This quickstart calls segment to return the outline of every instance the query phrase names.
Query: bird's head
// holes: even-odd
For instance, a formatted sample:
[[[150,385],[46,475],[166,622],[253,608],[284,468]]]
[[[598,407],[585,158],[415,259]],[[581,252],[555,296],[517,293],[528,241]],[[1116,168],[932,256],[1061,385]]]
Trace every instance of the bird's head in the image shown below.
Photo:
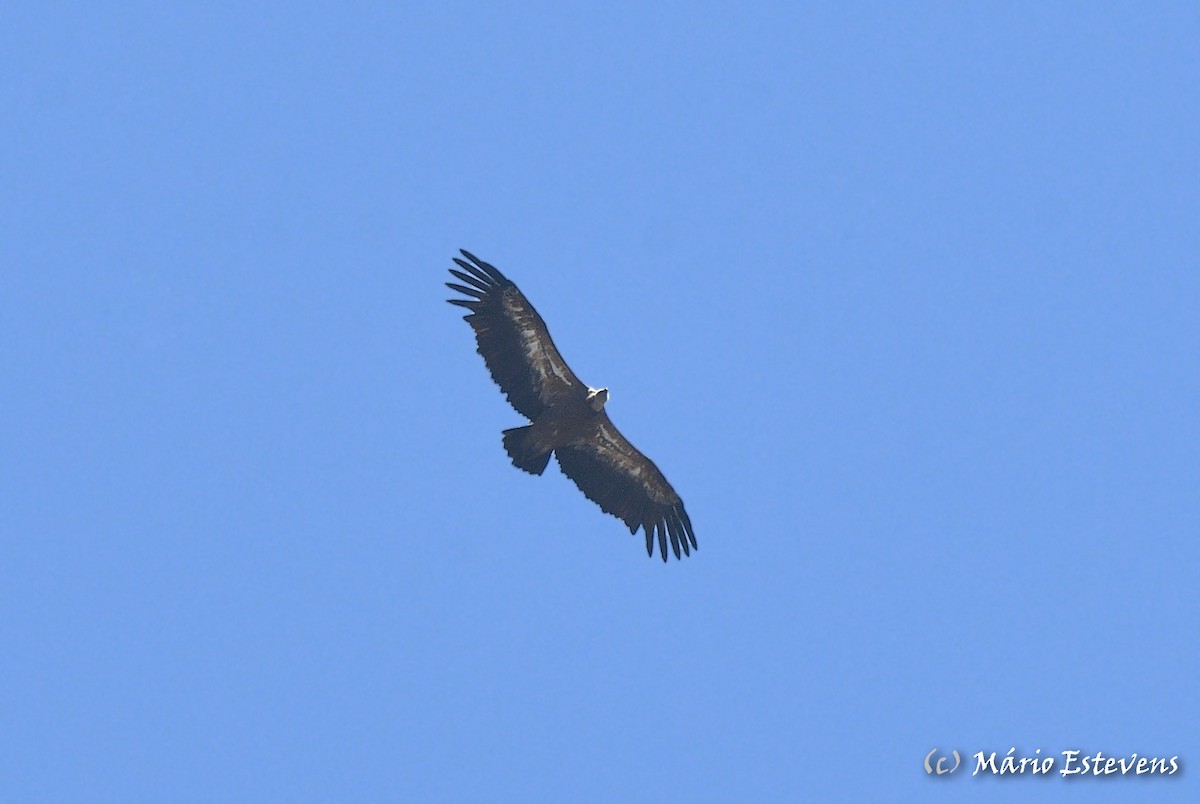
[[[607,388],[595,389],[589,388],[586,399],[592,408],[597,412],[602,410],[608,398],[609,394]]]

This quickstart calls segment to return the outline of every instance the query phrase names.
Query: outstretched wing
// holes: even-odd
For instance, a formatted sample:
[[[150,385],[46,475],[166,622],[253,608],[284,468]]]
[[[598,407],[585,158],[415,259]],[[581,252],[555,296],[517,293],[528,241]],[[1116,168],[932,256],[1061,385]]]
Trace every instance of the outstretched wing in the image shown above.
[[[641,527],[645,534],[648,555],[652,555],[656,537],[663,560],[667,561],[667,543],[668,537],[675,556],[687,555],[698,547],[692,526],[681,499],[654,463],[634,447],[613,425],[605,412],[600,412],[590,432],[557,449],[555,455],[563,472],[574,482],[587,498],[598,504],[602,510],[623,520],[633,534]]]
[[[450,269],[451,273],[466,284],[446,283],[451,289],[467,295],[468,299],[449,299],[449,303],[464,307],[471,311],[465,318],[475,332],[478,348],[491,375],[516,410],[529,419],[535,419],[557,400],[573,395],[584,397],[588,388],[576,377],[557,350],[541,317],[517,287],[493,266],[462,250],[468,262],[458,258],[453,261],[466,272]]]

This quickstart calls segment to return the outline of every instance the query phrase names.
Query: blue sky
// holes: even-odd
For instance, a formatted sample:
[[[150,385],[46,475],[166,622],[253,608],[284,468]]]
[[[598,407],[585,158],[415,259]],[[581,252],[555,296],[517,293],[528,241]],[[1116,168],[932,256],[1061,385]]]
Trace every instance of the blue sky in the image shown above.
[[[310,801],[1196,800],[1200,496],[1200,12],[1194,4],[120,4],[8,4],[1,13],[0,279],[3,560],[0,564],[0,788],[19,801]],[[458,247],[497,264],[534,302],[577,375],[611,389],[610,416],[663,470],[687,503],[701,549],[665,566],[554,470],[534,479],[508,465],[499,431],[523,423],[491,382],[443,282]],[[927,778],[921,763],[932,748],[1058,756],[1063,750],[1182,758],[1174,779]]]

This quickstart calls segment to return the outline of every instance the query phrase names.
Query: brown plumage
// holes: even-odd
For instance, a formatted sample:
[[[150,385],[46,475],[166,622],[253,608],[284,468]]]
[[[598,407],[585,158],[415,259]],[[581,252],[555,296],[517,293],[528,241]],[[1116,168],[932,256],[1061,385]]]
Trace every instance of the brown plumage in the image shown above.
[[[447,286],[469,298],[447,300],[470,311],[464,318],[471,326],[487,368],[513,407],[532,422],[528,425],[503,431],[503,445],[517,468],[540,476],[554,453],[563,472],[602,510],[623,520],[633,534],[642,527],[649,556],[657,539],[663,561],[667,560],[668,539],[677,559],[697,548],[695,535],[682,501],[658,468],[617,430],[603,409],[608,390],[592,390],[576,377],[557,350],[542,318],[516,286],[498,270],[463,250],[464,259],[453,258],[461,270],[449,269],[463,284],[448,282]]]

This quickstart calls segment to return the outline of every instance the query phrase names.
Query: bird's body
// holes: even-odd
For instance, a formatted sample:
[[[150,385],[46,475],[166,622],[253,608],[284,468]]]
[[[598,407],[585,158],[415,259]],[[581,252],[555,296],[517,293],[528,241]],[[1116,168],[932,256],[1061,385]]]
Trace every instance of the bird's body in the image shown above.
[[[517,287],[494,267],[463,251],[469,262],[454,258],[463,271],[451,269],[451,273],[466,284],[446,283],[452,289],[465,294],[469,298],[448,300],[471,311],[465,318],[475,332],[478,348],[491,374],[514,408],[532,423],[503,431],[503,445],[516,467],[540,476],[553,453],[564,473],[601,509],[622,519],[633,534],[640,526],[645,532],[648,553],[652,554],[655,537],[666,562],[668,538],[677,558],[698,546],[682,501],[655,465],[619,433],[604,410],[608,389],[591,389],[577,378],[558,352],[542,319]]]
[[[589,437],[597,425],[597,421],[602,405],[597,406],[587,398],[566,397],[559,403],[549,408],[528,426],[504,431],[504,442],[506,450],[517,467],[536,475],[541,474],[552,451],[568,447],[573,442]]]

